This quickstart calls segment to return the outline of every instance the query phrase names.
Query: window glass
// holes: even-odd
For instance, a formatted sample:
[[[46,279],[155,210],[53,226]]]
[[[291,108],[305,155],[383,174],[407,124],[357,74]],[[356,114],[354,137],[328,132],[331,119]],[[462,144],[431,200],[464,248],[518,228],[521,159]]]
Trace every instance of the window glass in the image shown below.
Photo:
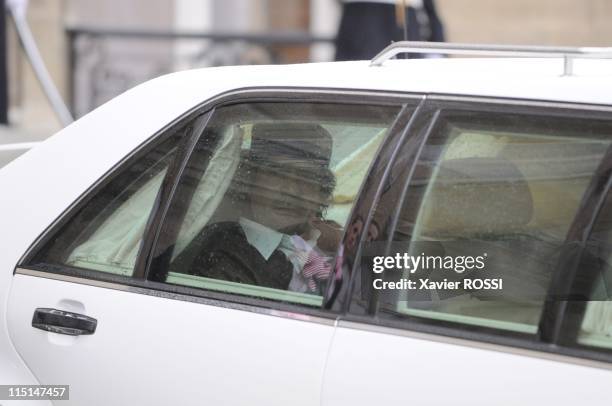
[[[174,156],[180,137],[188,128],[179,131],[149,151],[115,176],[107,185],[97,192],[57,234],[53,237],[33,260],[33,264],[41,266],[50,265],[67,266],[127,276],[132,275],[145,228],[165,175]]]
[[[288,103],[253,103],[218,108],[196,146],[181,178],[162,229],[151,272],[157,281],[261,298],[319,306],[322,299],[321,295],[332,270],[333,260],[353,204],[372,161],[399,108],[355,105]]]
[[[612,196],[609,192],[595,223],[587,245],[587,249],[581,262],[580,274],[585,274],[590,292],[578,334],[578,343],[583,345],[608,349],[612,349]]]
[[[559,255],[565,245],[568,231],[576,216],[583,197],[610,143],[611,126],[592,120],[575,120],[553,117],[467,112],[445,112],[441,116],[418,162],[400,213],[391,253],[422,260],[410,270],[400,267],[384,270],[381,279],[390,282],[413,281],[413,287],[383,288],[380,297],[379,311],[395,316],[408,316],[536,334],[552,275],[558,264]]]

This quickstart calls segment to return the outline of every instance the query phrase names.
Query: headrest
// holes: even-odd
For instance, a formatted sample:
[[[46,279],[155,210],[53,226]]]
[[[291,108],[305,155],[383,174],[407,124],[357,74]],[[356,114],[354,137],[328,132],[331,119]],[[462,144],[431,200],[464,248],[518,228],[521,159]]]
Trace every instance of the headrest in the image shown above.
[[[280,164],[298,165],[302,163],[328,167],[332,151],[332,138],[328,131],[318,124],[304,123],[288,123],[260,123],[253,126],[252,132],[250,156],[253,161],[265,161]]]
[[[477,234],[496,234],[512,232],[524,227],[532,219],[533,205],[531,193],[524,177],[517,167],[510,161],[498,158],[464,158],[443,161],[433,182],[432,188],[423,206],[423,234],[441,236],[467,236]]]

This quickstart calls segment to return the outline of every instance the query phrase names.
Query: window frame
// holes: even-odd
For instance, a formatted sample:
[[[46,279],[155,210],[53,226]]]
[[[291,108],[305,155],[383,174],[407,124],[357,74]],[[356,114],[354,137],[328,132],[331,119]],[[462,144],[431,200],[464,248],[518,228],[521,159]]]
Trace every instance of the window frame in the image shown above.
[[[206,123],[217,107],[243,103],[272,102],[305,103],[329,103],[363,105],[396,106],[398,112],[378,150],[374,160],[383,149],[392,148],[392,133],[402,131],[399,118],[406,111],[403,107],[407,104],[415,105],[424,98],[422,94],[399,92],[325,88],[300,88],[286,87],[278,88],[256,87],[231,90],[214,97],[196,106],[150,137],[104,174],[71,205],[48,227],[41,234],[19,261],[14,273],[26,274],[96,286],[100,286],[180,300],[192,301],[256,312],[287,312],[289,318],[293,314],[304,314],[326,318],[337,318],[339,312],[322,306],[318,308],[289,303],[235,295],[230,293],[216,292],[185,286],[172,285],[147,279],[152,250],[158,238],[163,218],[167,211],[171,196],[177,185],[178,180],[204,127],[191,133],[182,140],[168,172],[165,177],[148,220],[140,250],[137,257],[134,273],[131,277],[67,266],[36,266],[29,263],[54,235],[85,205],[102,189],[126,168],[168,138],[177,130],[199,116],[206,117]],[[369,204],[358,199],[353,208],[360,204]]]
[[[452,342],[468,343],[484,348],[488,348],[493,345],[497,348],[509,347],[522,350],[529,350],[531,354],[545,353],[562,356],[566,361],[583,363],[587,360],[593,361],[592,365],[610,367],[608,363],[612,363],[612,351],[591,347],[581,346],[560,338],[559,326],[572,328],[571,337],[575,337],[583,315],[585,305],[581,308],[574,303],[562,312],[553,304],[549,303],[544,306],[537,334],[520,333],[511,331],[405,315],[394,319],[381,317],[374,305],[370,302],[366,315],[355,310],[354,305],[355,297],[351,296],[351,306],[343,320],[350,324],[368,324],[367,329],[386,332],[397,331],[397,335],[424,334],[445,337]],[[559,117],[587,119],[594,118],[612,121],[612,106],[559,102],[552,102],[491,97],[444,95],[427,95],[423,109],[430,114],[429,125],[433,127],[440,113],[446,110],[457,111],[474,111],[480,114],[493,114],[498,113],[540,115],[548,117]],[[592,223],[597,213],[593,211],[595,204],[587,205],[592,200],[597,201],[601,199],[601,188],[597,188],[595,180],[602,172],[601,168],[606,160],[611,158],[608,150],[583,195],[581,203],[570,227],[582,222]],[[391,244],[399,216],[411,177],[409,176],[392,214],[393,219],[385,243]],[[573,278],[569,281],[562,277],[550,282],[560,284],[569,284],[572,288],[576,282]],[[413,172],[420,157],[420,152],[413,161],[407,163],[409,172]],[[357,266],[352,275],[352,279],[360,278],[361,270]],[[569,271],[556,267],[554,275],[561,273],[565,277]],[[375,290],[370,286],[367,293],[370,298],[376,298]],[[424,144],[428,141],[431,135],[430,130],[424,137]],[[602,183],[610,182],[612,178],[605,178]],[[552,314],[554,323],[549,323]],[[361,240],[360,247],[365,243]]]
[[[368,173],[372,171],[376,159],[384,148],[394,148],[394,134],[404,130],[400,117],[409,114],[404,107],[411,102],[415,107],[424,97],[420,95],[378,92],[346,91],[315,90],[306,93],[303,89],[296,90],[289,97],[284,93],[262,91],[258,89],[246,97],[239,94],[232,96],[215,104],[215,108],[219,108],[239,104],[251,104],[277,102],[296,103],[303,104],[316,103],[373,106],[371,105],[397,107],[398,112],[370,165]],[[323,304],[319,307],[308,307],[300,303],[281,302],[269,299],[241,296],[233,293],[191,288],[202,293],[197,296],[217,299],[222,301],[256,306],[265,308],[291,311],[303,314],[311,314],[319,316],[337,317],[339,312],[338,308],[330,309],[333,304],[323,298]],[[159,238],[164,219],[162,218],[158,221],[159,226],[155,231],[155,244]],[[371,202],[363,202],[358,198],[351,211],[350,220],[358,205],[371,204]],[[156,213],[161,217],[165,217],[171,198],[166,203],[166,207]],[[149,246],[149,265],[151,265],[153,250],[156,244]],[[365,95],[369,96],[370,100],[364,100],[359,97]],[[165,284],[162,282],[153,281],[149,279],[148,283]],[[189,157],[186,157],[183,163],[183,170],[187,162]],[[362,195],[364,189],[360,189],[357,195]],[[174,183],[176,187],[180,173]],[[198,140],[194,140],[194,147]],[[182,286],[178,286],[179,291]]]
[[[551,324],[550,328],[554,334],[554,342],[560,345],[576,349],[578,351],[596,352],[606,354],[612,360],[612,347],[601,347],[580,343],[578,340],[589,301],[568,301],[560,303],[552,302],[546,310],[553,315],[561,315],[556,318],[551,318]],[[606,152],[598,168],[599,172],[608,174],[608,178],[602,178],[600,182],[593,181],[589,186],[590,194],[583,200],[582,205],[589,207],[589,211],[584,212],[582,216],[578,216],[571,232],[579,238],[582,245],[588,245],[592,240],[593,230],[605,203],[612,190],[612,145]],[[573,266],[564,266],[560,271],[562,275],[567,277],[566,281],[560,279],[559,284],[566,286],[573,292],[578,292],[586,296],[590,295],[590,288],[595,280],[595,273],[588,273],[588,278],[578,278],[578,274],[585,261],[582,255],[574,260]]]
[[[56,275],[64,275],[68,277],[81,277],[87,280],[91,280],[131,286],[139,286],[143,278],[136,276],[144,246],[142,243],[136,259],[134,272],[132,276],[127,276],[65,265],[58,266],[48,264],[43,267],[37,266],[30,263],[55,235],[69,222],[103,189],[125,170],[148,154],[157,147],[165,142],[190,121],[209,114],[209,112],[196,109],[186,113],[164,127],[143,142],[121,160],[104,173],[98,180],[87,189],[50,224],[33,243],[19,261],[14,273],[18,273],[21,268]],[[153,213],[158,209],[165,190],[171,186],[178,169],[177,165],[181,162],[185,153],[186,144],[194,135],[190,133],[178,142],[176,154],[172,159],[161,185],[151,210],[143,236],[143,241],[150,226]]]

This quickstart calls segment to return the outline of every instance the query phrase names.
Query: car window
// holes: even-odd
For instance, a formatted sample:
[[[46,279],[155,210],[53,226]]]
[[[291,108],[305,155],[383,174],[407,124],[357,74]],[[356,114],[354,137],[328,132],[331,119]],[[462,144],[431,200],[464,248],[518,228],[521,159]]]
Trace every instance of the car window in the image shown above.
[[[66,266],[126,276],[132,276],[145,228],[165,176],[175,154],[182,135],[192,127],[188,125],[165,139],[126,167],[119,170],[103,188],[93,194],[71,219],[53,236],[31,262],[34,266]]]
[[[589,292],[577,338],[577,342],[582,345],[612,350],[612,197],[609,192],[594,224],[579,270],[579,276],[584,274]]]
[[[240,295],[319,306],[349,214],[370,165],[400,107],[386,107],[314,103],[251,103],[217,108],[192,154],[180,180],[162,228],[151,273],[157,281]]]
[[[382,273],[372,277],[391,282],[413,281],[413,288],[399,284],[381,288],[379,311],[394,317],[408,317],[499,329],[531,334],[536,334],[552,276],[558,265],[559,254],[571,241],[566,240],[568,232],[577,215],[584,195],[610,144],[611,126],[600,121],[538,115],[457,111],[443,111],[434,127],[415,169],[398,217],[390,255],[403,255],[422,262],[412,262],[406,267],[399,266],[379,267]]]

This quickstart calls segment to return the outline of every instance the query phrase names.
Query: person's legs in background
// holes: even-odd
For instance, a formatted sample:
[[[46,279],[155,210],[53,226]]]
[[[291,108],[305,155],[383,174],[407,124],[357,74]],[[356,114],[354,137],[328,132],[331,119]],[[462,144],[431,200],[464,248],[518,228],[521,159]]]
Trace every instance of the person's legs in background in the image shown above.
[[[405,16],[396,15],[398,9],[394,2],[387,3],[360,1],[351,1],[343,3],[342,15],[336,42],[336,61],[357,60],[369,60],[393,42],[402,40],[417,41],[444,41],[443,27],[435,8],[433,0],[424,0],[421,8],[406,7]],[[406,23],[405,31],[402,24],[398,24],[405,19]],[[409,55],[414,58],[422,57],[422,55]],[[408,0],[405,4],[411,4]]]
[[[391,4],[360,2],[343,3],[343,10],[338,35],[336,41],[336,61],[357,60],[367,60],[372,58],[395,39],[398,30],[396,25],[395,12],[395,6]]]

